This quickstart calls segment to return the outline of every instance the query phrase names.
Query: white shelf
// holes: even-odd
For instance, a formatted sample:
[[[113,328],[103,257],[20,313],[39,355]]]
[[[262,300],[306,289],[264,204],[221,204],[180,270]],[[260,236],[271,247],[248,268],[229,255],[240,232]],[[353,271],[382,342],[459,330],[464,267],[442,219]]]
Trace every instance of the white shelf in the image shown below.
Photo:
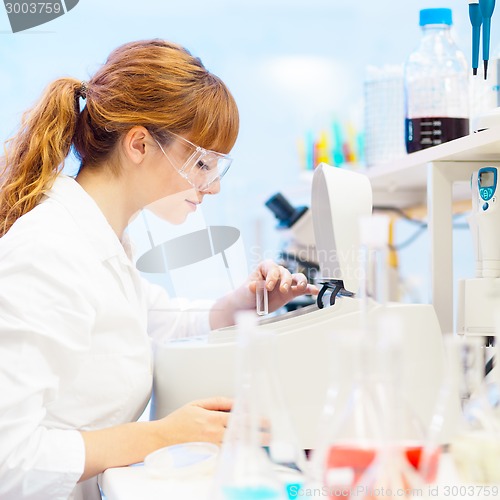
[[[435,162],[444,163],[454,163],[481,163],[496,162],[500,161],[500,130],[486,130],[481,132],[473,134],[430,148],[409,154],[399,160],[367,168],[365,172],[369,178],[373,189],[375,205],[391,205],[400,208],[409,207],[426,203],[428,182],[428,165]],[[455,187],[454,199],[467,199],[470,195],[466,178],[457,178],[456,181],[463,181],[465,185]]]
[[[454,315],[453,310],[453,246],[452,223],[453,202],[459,198],[470,199],[470,179],[473,172],[484,166],[491,165],[500,166],[500,130],[490,129],[420,151],[410,154],[399,160],[386,165],[375,166],[367,169],[366,174],[369,178],[373,189],[374,205],[383,205],[403,208],[426,203],[429,223],[432,288],[432,302],[436,311],[443,333],[453,332]]]

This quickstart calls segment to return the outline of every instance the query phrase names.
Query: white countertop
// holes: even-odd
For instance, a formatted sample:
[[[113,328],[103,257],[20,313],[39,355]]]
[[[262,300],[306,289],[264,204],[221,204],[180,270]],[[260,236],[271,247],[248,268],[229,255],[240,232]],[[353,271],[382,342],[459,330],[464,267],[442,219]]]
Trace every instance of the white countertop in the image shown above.
[[[199,500],[203,500],[208,497],[208,490],[210,486],[212,478],[208,477],[199,480],[179,481],[153,478],[149,476],[146,469],[141,465],[136,466],[115,468],[107,470],[99,476],[99,484],[107,500],[166,500],[170,499],[181,500],[189,500],[194,499]]]
[[[208,494],[211,483],[211,476],[196,480],[180,481],[153,478],[149,476],[145,468],[140,465],[136,466],[109,469],[99,476],[99,483],[105,495],[107,500],[190,500],[208,500]],[[445,454],[441,457],[437,483],[432,485],[425,485],[423,493],[429,498],[440,500],[461,499],[489,499],[500,498],[500,494],[494,495],[492,486],[486,487],[462,484],[459,479],[450,455]],[[415,495],[415,499],[427,497],[420,495]],[[500,491],[498,485],[496,491]]]

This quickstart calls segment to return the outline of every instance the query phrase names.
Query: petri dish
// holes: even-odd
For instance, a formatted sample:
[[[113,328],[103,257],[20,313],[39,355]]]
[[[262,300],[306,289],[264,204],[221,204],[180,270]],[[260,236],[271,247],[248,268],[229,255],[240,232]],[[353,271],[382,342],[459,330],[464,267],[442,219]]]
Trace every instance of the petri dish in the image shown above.
[[[191,442],[170,446],[156,450],[145,457],[144,464],[146,471],[151,477],[169,479],[177,479],[192,478],[209,475],[214,471],[216,459],[220,448],[215,444],[204,442]]]

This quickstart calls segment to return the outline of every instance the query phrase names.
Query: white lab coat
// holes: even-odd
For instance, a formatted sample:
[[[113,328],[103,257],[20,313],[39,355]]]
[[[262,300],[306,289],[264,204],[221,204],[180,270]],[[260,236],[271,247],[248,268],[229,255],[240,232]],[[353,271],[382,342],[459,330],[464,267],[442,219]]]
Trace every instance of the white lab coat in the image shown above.
[[[185,303],[170,301],[162,288],[149,284],[140,277],[104,216],[92,198],[71,178],[61,175],[39,205],[18,220],[0,242],[0,499],[5,500],[31,500],[88,499],[100,498],[95,477],[86,484],[75,486],[84,469],[85,452],[80,430],[92,430],[135,420],[142,412],[149,398],[152,385],[152,363],[150,336],[160,338],[208,332],[208,302],[195,304],[193,313]]]

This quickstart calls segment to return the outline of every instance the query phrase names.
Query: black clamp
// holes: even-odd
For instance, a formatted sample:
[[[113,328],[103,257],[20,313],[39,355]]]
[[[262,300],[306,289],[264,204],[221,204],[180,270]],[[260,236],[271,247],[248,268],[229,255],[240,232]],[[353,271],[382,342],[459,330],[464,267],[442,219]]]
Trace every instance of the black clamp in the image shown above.
[[[324,308],[323,297],[327,290],[331,290],[330,301],[330,306],[333,306],[338,295],[342,296],[353,297],[354,293],[349,291],[344,288],[343,280],[327,280],[329,281],[320,282],[321,285],[323,285],[317,297],[317,305],[319,309]]]

